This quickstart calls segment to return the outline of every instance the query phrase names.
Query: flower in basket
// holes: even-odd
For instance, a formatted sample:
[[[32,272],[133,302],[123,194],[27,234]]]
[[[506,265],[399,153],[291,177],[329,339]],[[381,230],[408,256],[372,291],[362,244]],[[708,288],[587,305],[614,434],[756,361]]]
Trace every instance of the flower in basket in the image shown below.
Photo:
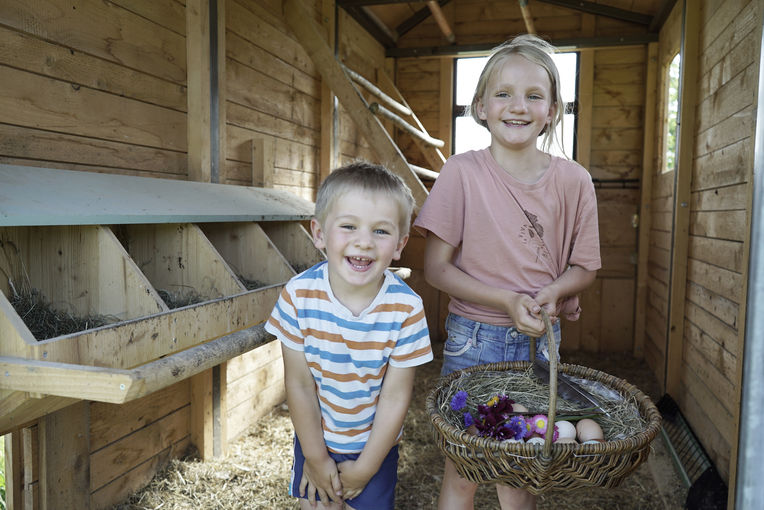
[[[548,420],[547,415],[539,414],[532,417],[531,421],[533,429],[533,431],[543,436],[547,432]]]
[[[456,392],[452,398],[450,405],[451,409],[455,411],[459,411],[465,407],[468,394],[466,391],[461,390]]]

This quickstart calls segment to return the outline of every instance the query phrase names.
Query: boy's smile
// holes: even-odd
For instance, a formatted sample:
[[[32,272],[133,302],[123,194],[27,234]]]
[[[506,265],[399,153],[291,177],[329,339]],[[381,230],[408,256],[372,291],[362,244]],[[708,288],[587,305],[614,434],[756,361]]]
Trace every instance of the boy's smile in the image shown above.
[[[401,238],[399,223],[400,208],[398,202],[385,193],[351,190],[335,199],[322,225],[316,218],[310,221],[315,246],[326,251],[329,267],[329,278],[334,296],[356,315],[368,306],[377,294],[382,284],[384,271],[393,260],[398,260],[409,236]]]

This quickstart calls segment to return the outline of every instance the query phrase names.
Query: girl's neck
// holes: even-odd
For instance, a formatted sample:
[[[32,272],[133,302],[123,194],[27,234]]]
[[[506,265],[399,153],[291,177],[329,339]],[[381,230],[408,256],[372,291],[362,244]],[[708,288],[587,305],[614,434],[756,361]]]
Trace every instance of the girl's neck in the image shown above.
[[[535,147],[531,147],[525,150],[519,151],[508,150],[499,146],[492,144],[489,149],[496,162],[509,174],[516,179],[525,183],[533,183],[539,180],[550,166],[551,156]]]

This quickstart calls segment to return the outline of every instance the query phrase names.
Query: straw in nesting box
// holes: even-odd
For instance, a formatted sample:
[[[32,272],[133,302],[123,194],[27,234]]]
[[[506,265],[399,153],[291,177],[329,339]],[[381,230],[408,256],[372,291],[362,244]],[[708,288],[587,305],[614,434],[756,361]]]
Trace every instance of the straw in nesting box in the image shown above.
[[[157,289],[157,292],[165,303],[170,309],[174,309],[199,303],[204,301],[206,299],[198,293],[195,289],[191,288],[187,290],[175,291],[175,292],[163,289]]]

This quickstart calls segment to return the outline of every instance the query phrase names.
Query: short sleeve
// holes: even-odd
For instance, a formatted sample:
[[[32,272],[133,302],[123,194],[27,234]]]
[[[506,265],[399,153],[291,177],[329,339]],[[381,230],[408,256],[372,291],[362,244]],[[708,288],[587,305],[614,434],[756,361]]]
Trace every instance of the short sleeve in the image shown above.
[[[452,246],[460,246],[463,236],[464,214],[465,201],[464,187],[460,173],[460,165],[450,158],[443,167],[414,223],[414,227],[424,235],[429,231],[436,235]]]
[[[286,285],[283,289],[279,297],[265,326],[266,331],[276,336],[277,339],[288,348],[299,351],[304,351],[304,339],[298,322],[296,309],[289,290],[290,286]]]
[[[396,345],[391,354],[389,362],[391,366],[400,367],[411,367],[420,365],[431,361],[433,357],[426,318],[423,306],[420,299],[419,306],[412,310],[408,317],[403,321]]]
[[[596,195],[592,181],[588,179],[582,179],[580,199],[576,217],[576,230],[571,245],[570,255],[568,259],[568,264],[579,266],[589,271],[594,271],[601,268],[601,262],[599,236],[599,227]]]

